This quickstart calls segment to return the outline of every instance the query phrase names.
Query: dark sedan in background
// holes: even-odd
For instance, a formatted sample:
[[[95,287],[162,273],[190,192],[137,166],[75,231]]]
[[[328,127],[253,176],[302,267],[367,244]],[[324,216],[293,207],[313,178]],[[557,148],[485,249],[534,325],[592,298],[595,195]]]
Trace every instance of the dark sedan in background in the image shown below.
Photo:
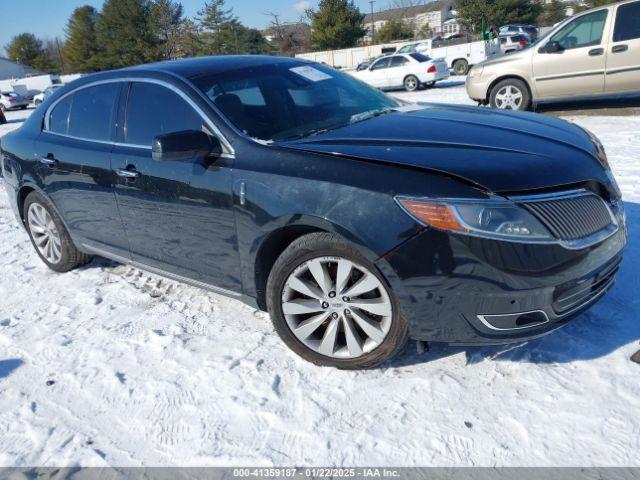
[[[345,368],[365,368],[381,363],[400,351],[408,338],[455,344],[499,344],[531,338],[553,331],[595,303],[613,284],[626,240],[625,218],[620,195],[599,140],[572,124],[534,114],[500,112],[470,107],[402,104],[348,76],[324,66],[291,59],[255,56],[204,58],[156,64],[87,76],[58,90],[37,109],[21,128],[1,138],[5,184],[18,220],[23,223],[39,256],[53,271],[66,272],[100,255],[231,296],[270,312],[276,331],[295,352],[314,363]]]

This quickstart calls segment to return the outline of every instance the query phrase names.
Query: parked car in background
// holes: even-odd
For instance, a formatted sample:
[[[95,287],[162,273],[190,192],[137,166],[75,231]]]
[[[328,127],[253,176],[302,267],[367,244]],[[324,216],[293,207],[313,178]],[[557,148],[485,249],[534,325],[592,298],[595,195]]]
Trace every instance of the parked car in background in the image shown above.
[[[537,103],[560,100],[570,100],[627,94],[640,94],[640,0],[629,0],[592,9],[565,20],[530,47],[502,58],[490,60],[477,65],[470,71],[466,85],[468,96],[482,104],[490,104],[493,108],[524,110]]]
[[[527,36],[533,41],[537,39],[538,35],[538,29],[536,26],[524,24],[508,24],[510,25],[505,25],[499,28],[499,36],[508,35],[522,34]]]
[[[531,44],[529,37],[523,34],[509,34],[505,35],[501,35],[498,40],[499,40],[500,46],[501,51],[506,54],[521,50],[527,46]]]
[[[47,88],[42,92],[34,96],[33,103],[37,106],[41,103],[56,90],[62,87],[62,85],[57,84],[59,85],[53,85]]]
[[[29,100],[15,92],[3,91],[5,92],[0,92],[0,110],[21,109],[26,109],[29,104]]]
[[[423,86],[433,86],[437,81],[449,78],[449,69],[444,59],[433,59],[423,54],[417,53],[390,55],[379,59],[371,64],[368,68],[350,73],[357,78],[376,88],[394,88],[403,87],[408,91],[414,91]]]
[[[89,262],[92,254],[106,257],[239,299],[270,314],[277,333],[292,350],[313,363],[344,368],[367,368],[385,361],[402,351],[407,338],[464,345],[510,343],[551,333],[596,303],[613,285],[626,241],[625,217],[619,191],[599,141],[576,125],[542,115],[516,115],[464,106],[406,106],[343,73],[318,64],[287,58],[255,56],[219,56],[153,64],[91,75],[59,89],[16,130],[0,138],[6,189],[11,206],[43,262],[54,271],[65,272]]]

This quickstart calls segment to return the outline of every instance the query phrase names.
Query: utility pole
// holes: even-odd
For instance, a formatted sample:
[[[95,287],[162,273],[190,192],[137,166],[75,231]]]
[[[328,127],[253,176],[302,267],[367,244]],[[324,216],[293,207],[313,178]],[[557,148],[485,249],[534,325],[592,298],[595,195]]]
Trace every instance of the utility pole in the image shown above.
[[[57,38],[56,36],[55,40],[60,63],[62,72],[63,74],[66,73],[65,70],[64,60],[62,55],[60,45],[58,36]]]
[[[374,9],[374,5],[376,2],[375,0],[371,0],[369,1],[371,12],[371,44],[375,44],[375,28]]]

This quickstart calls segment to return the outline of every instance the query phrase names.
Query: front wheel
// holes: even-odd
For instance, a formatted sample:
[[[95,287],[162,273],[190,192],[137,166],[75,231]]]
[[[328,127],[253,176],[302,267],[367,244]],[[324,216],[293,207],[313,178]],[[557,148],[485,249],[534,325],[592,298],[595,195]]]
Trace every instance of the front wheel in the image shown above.
[[[500,82],[491,90],[490,97],[490,104],[492,108],[507,110],[527,110],[530,106],[531,102],[531,98],[527,87],[523,81],[516,79],[507,79]]]
[[[412,75],[408,75],[404,80],[404,86],[405,90],[411,92],[415,91],[419,88],[420,84],[419,80],[416,76]]]
[[[275,329],[284,342],[296,353],[305,359],[318,365],[349,369],[370,368],[392,358],[401,351],[407,341],[408,329],[394,294],[376,267],[352,246],[337,236],[327,233],[313,233],[300,238],[292,243],[277,260],[270,274],[267,286],[267,304]]]

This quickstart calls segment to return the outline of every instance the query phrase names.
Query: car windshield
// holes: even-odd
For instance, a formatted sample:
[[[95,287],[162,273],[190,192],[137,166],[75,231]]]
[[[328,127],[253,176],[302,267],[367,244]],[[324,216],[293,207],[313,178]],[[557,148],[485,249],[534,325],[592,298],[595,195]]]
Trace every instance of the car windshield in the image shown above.
[[[337,128],[387,112],[399,106],[398,102],[348,75],[318,64],[285,62],[245,68],[222,73],[206,74],[191,79],[193,83],[205,93],[230,122],[250,137],[264,141],[277,141],[300,138]]]
[[[538,37],[535,41],[530,44],[527,48],[535,47],[545,40],[552,33],[558,31],[561,27],[565,25],[570,21],[574,19],[574,17],[569,17],[564,20],[556,25],[555,27],[550,29],[542,35]]]

